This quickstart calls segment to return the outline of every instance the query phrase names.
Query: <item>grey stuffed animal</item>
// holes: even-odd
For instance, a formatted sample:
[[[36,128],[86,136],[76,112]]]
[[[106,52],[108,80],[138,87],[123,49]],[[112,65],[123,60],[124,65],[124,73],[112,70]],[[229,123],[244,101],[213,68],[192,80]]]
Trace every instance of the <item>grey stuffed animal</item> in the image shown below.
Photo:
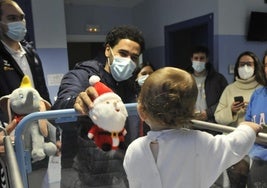
[[[3,111],[6,111],[9,117],[9,123],[15,118],[17,118],[17,122],[25,116],[31,113],[36,112],[49,110],[51,107],[50,103],[43,99],[42,99],[37,90],[36,90],[31,86],[30,79],[26,75],[22,81],[20,87],[16,89],[9,95],[4,96],[0,98],[0,104]],[[42,120],[37,120],[30,123],[24,131],[24,138],[25,148],[31,151],[32,162],[39,161],[43,159],[47,156],[51,156],[56,154],[57,150],[56,144],[55,133],[55,127],[51,124],[45,119],[40,119]],[[46,142],[45,143],[45,137],[52,141]],[[54,135],[51,135],[52,132]]]

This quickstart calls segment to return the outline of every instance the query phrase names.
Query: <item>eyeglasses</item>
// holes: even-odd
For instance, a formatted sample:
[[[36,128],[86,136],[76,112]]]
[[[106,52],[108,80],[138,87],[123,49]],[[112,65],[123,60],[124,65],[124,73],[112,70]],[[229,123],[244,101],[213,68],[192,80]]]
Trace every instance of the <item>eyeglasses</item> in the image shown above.
[[[239,67],[245,66],[245,65],[249,66],[253,66],[253,63],[255,62],[251,62],[247,61],[249,62],[239,62]]]

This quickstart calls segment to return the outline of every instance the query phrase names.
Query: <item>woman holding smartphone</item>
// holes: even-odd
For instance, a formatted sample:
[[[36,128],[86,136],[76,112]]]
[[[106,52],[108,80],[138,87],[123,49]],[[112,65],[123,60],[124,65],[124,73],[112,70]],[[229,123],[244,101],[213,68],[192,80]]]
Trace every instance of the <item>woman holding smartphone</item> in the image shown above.
[[[220,99],[214,115],[217,123],[236,127],[240,122],[244,120],[248,103],[252,94],[254,90],[266,84],[263,66],[258,57],[254,53],[249,51],[245,51],[239,55],[236,61],[234,71],[234,82],[228,85],[223,92]],[[228,169],[228,174],[230,181],[232,187],[240,187],[238,188],[246,187],[247,176],[249,169],[249,160],[247,156],[246,158],[235,165]]]

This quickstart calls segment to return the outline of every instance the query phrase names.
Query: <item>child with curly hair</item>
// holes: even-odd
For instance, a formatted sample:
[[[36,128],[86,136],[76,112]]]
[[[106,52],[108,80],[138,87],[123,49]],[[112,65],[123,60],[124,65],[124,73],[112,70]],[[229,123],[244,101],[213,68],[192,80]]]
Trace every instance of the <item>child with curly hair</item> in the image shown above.
[[[138,138],[131,143],[128,148],[124,160],[124,167],[131,188],[148,188],[146,187],[161,188],[178,187],[205,188],[210,187],[224,170],[242,159],[250,150],[255,140],[257,133],[263,128],[259,125],[251,122],[243,122],[231,133],[227,135],[220,135],[214,136],[206,132],[189,129],[190,125],[190,121],[193,117],[195,104],[197,96],[197,87],[193,77],[187,72],[177,68],[171,67],[166,67],[157,70],[146,79],[139,95],[137,108],[140,118],[148,124],[151,129],[146,136]]]

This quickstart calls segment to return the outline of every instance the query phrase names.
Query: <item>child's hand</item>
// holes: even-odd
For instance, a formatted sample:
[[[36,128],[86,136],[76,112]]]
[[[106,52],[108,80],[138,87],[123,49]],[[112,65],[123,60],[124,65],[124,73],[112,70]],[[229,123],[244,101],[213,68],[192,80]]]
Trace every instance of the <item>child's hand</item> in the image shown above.
[[[240,123],[251,127],[255,132],[257,135],[261,130],[262,132],[263,127],[260,125],[253,122],[250,122],[247,121]]]

